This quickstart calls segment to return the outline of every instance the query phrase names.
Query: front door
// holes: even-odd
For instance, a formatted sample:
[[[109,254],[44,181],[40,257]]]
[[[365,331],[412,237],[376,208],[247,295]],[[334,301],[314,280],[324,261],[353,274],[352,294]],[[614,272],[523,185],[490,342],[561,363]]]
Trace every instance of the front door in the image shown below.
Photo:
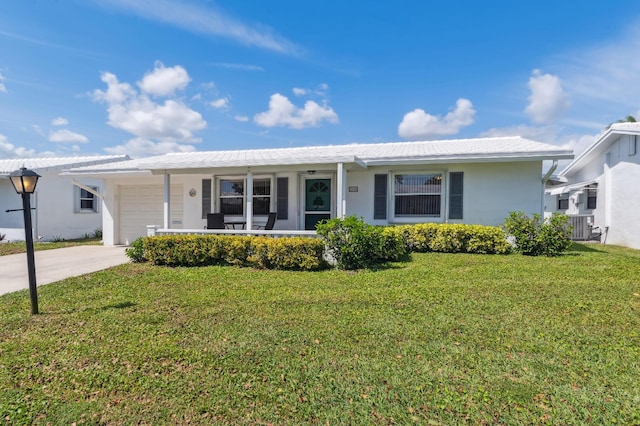
[[[311,179],[307,178],[305,181],[305,211],[304,216],[305,230],[315,230],[316,223],[324,219],[329,219],[331,216],[331,179]]]

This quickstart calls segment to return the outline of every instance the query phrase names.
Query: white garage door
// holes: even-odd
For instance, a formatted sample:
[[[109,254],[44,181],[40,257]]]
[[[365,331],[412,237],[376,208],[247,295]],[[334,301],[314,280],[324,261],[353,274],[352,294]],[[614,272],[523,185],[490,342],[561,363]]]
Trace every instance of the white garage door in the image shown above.
[[[143,185],[139,186],[119,186],[119,243],[128,245],[140,236],[147,236],[146,225],[163,225],[163,190],[163,186],[153,185]],[[170,216],[171,228],[182,228],[183,208],[183,185],[170,185]]]

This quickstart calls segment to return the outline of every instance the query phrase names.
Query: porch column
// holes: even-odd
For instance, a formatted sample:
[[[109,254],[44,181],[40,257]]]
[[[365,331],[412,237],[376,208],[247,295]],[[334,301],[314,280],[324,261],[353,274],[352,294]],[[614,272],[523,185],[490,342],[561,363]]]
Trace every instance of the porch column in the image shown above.
[[[344,218],[346,215],[346,198],[347,188],[346,169],[344,168],[344,164],[341,162],[337,164],[337,197],[336,217],[340,218]]]
[[[165,172],[164,177],[164,199],[163,222],[163,229],[170,229],[170,175]]]
[[[251,231],[252,227],[253,211],[252,207],[253,199],[253,177],[252,172],[248,169],[246,177],[246,186],[247,186],[245,191],[246,195],[246,229]]]

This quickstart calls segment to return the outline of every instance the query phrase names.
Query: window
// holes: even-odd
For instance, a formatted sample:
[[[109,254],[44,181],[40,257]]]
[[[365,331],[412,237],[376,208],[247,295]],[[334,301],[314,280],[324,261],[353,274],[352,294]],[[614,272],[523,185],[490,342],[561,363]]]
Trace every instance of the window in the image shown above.
[[[394,213],[396,217],[412,217],[416,216],[425,217],[441,217],[441,209],[442,174],[403,174],[394,176]]]
[[[630,136],[629,147],[629,156],[633,156],[636,155],[637,151],[637,135],[632,135],[634,136]]]
[[[592,209],[590,210],[596,209],[597,203],[597,189],[588,189],[587,194],[587,209]]]
[[[220,212],[226,215],[234,215],[243,216],[245,203],[245,187],[246,181],[243,179],[220,179]],[[266,215],[270,212],[271,200],[271,180],[268,178],[259,178],[253,180],[253,215]]]
[[[568,196],[564,195],[566,196],[559,196],[558,199],[558,203],[557,210],[567,210],[569,207],[569,200]]]
[[[83,213],[87,212],[92,213],[98,212],[98,200],[95,194],[84,189],[76,186],[75,201],[75,207],[74,211],[77,213]],[[87,186],[94,191],[98,193],[98,187],[94,186]]]

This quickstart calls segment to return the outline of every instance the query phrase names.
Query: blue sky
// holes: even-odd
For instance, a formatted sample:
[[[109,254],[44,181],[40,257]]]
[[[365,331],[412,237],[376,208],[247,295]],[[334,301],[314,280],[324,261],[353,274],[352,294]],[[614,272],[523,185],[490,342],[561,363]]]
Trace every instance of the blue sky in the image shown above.
[[[518,134],[533,139],[575,149],[579,154],[606,125],[627,115],[640,115],[640,3],[636,0],[609,2],[586,0],[579,3],[557,1],[517,2],[483,2],[384,1],[348,2],[157,0],[23,0],[0,2],[0,158],[52,155],[125,154],[137,157],[176,151],[265,148],[315,145],[460,138]]]

